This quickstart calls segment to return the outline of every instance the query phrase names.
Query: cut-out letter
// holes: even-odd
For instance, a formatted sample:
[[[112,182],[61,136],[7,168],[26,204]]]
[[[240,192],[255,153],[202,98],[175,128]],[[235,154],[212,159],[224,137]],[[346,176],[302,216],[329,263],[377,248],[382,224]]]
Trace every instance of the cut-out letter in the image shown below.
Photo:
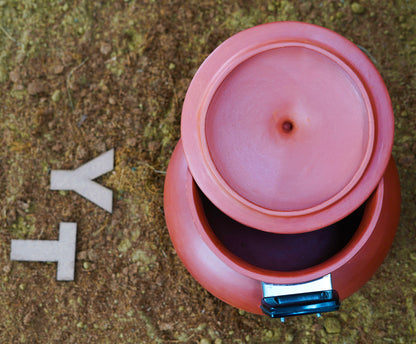
[[[94,203],[108,212],[112,213],[112,207],[113,195],[112,191],[93,181],[96,178],[114,169],[114,149],[112,149],[74,170],[51,170],[51,190],[72,190]]]
[[[11,251],[10,260],[27,261],[50,262],[57,262],[57,280],[69,281],[74,279],[76,241],[77,223],[69,223],[61,222],[59,230],[59,240],[11,240]]]

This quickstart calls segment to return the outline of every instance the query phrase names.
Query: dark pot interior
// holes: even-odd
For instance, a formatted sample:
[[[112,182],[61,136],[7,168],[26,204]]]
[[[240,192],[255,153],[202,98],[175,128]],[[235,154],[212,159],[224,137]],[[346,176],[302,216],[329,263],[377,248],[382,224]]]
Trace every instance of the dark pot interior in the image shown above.
[[[330,226],[310,232],[298,234],[275,234],[247,227],[227,216],[212,204],[203,193],[199,190],[202,203],[208,222],[213,232],[222,243],[232,254],[257,267],[277,271],[296,271],[314,266],[323,262],[344,248],[358,228],[364,213],[365,203],[350,215]]]

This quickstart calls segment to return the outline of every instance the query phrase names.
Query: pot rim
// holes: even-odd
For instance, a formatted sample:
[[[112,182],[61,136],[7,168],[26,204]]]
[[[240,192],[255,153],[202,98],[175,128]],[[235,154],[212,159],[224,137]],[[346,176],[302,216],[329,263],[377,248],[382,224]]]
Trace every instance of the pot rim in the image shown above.
[[[253,265],[247,262],[230,252],[217,237],[213,231],[207,219],[202,203],[196,183],[189,173],[186,182],[187,186],[185,189],[191,214],[194,219],[194,224],[203,240],[216,256],[232,269],[250,278],[268,283],[285,284],[302,283],[322,277],[334,271],[352,259],[365,244],[373,232],[378,221],[382,207],[384,194],[384,179],[382,179],[373,194],[368,198],[360,224],[352,237],[345,247],[328,259],[321,263],[311,267],[304,269],[292,271],[277,271],[261,268]]]

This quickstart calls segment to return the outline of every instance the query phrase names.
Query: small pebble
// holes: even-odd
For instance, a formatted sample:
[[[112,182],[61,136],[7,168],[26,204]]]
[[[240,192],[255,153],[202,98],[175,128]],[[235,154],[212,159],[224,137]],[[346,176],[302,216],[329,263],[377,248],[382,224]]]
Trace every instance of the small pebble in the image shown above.
[[[37,80],[36,80],[29,83],[28,88],[28,93],[31,95],[36,95],[43,92],[44,91],[44,87],[43,83]]]
[[[353,12],[353,13],[358,14],[363,14],[365,11],[365,7],[362,5],[358,3],[354,2],[351,6],[351,8]]]
[[[341,330],[341,325],[338,319],[333,317],[329,317],[325,319],[324,323],[324,327],[327,333],[330,334],[339,333]]]
[[[104,55],[106,55],[110,53],[112,49],[111,45],[108,43],[102,42],[100,46],[100,52]]]
[[[162,331],[170,331],[174,329],[174,324],[172,323],[160,323],[159,328]]]
[[[88,259],[87,258],[87,251],[80,251],[77,255],[77,259],[82,260]]]
[[[202,330],[206,329],[207,325],[206,323],[203,323],[199,325],[198,326],[196,329],[196,331],[204,331]]]
[[[265,338],[268,339],[272,339],[274,334],[273,331],[269,330],[267,330],[267,332],[265,334]]]
[[[135,138],[130,138],[126,140],[127,145],[132,147],[136,145],[137,143],[137,139]]]
[[[34,311],[33,313],[33,311],[29,311],[24,317],[23,319],[23,323],[24,325],[28,325],[33,318]]]
[[[20,81],[20,74],[15,70],[14,70],[10,72],[9,75],[10,80],[14,83],[16,83]]]
[[[285,337],[286,342],[292,342],[294,338],[294,335],[291,333],[287,333],[286,332]]]
[[[89,250],[88,251],[88,259],[91,261],[95,261],[99,259],[98,255],[95,250],[91,249]]]
[[[61,64],[57,64],[53,66],[52,71],[53,73],[57,75],[61,74],[64,70],[64,66]]]
[[[61,98],[62,94],[60,90],[55,90],[51,97],[53,102],[58,102]]]

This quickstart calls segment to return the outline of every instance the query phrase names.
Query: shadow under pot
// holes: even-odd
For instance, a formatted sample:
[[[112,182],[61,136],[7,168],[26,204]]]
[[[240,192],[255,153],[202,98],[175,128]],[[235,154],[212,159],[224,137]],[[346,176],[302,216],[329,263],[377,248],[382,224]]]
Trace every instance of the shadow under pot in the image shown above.
[[[309,313],[317,313],[337,309],[340,301],[356,291],[371,278],[386,256],[393,240],[398,223],[400,208],[399,178],[393,158],[389,163],[384,175],[376,189],[368,199],[355,211],[343,219],[327,227],[306,233],[288,234],[271,233],[248,227],[232,219],[211,203],[198,187],[188,169],[181,142],[179,142],[173,154],[166,177],[164,199],[166,220],[171,238],[178,255],[187,269],[202,286],[216,297],[233,306],[257,314],[266,314],[277,317]],[[265,293],[277,291],[280,295],[276,302],[282,304],[275,313],[262,304]],[[289,298],[294,295],[304,295],[309,293],[309,300]],[[334,308],[326,309],[328,305]]]

